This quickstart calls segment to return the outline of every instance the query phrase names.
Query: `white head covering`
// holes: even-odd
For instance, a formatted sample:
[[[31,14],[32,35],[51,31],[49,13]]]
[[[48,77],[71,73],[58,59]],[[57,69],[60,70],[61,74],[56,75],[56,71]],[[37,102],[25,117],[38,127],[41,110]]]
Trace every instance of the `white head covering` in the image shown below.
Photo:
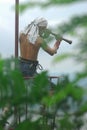
[[[28,39],[30,43],[31,42],[33,44],[35,44],[36,41],[38,36],[39,36],[39,27],[47,27],[47,23],[48,24],[46,19],[42,18],[38,18],[36,19],[30,23],[24,31],[24,33],[28,35]]]

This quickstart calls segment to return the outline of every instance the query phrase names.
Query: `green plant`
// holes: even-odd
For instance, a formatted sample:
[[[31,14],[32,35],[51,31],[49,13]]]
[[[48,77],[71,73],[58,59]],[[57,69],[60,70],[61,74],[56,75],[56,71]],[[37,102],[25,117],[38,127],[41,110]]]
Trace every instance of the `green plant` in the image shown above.
[[[9,120],[7,119],[13,115],[14,115],[14,123],[9,125],[9,127],[13,127],[15,130],[19,130],[32,129],[32,130],[40,128],[41,130],[45,129],[53,130],[56,126],[56,129],[65,130],[69,129],[70,130],[80,129],[80,128],[83,124],[82,120],[82,116],[87,112],[87,99],[83,97],[87,94],[87,90],[78,85],[79,81],[84,77],[87,77],[87,73],[83,74],[77,74],[75,78],[71,81],[70,80],[68,76],[64,76],[62,82],[60,76],[60,81],[56,84],[52,83],[51,86],[47,72],[45,71],[41,73],[32,79],[24,80],[20,72],[17,68],[18,68],[18,64],[17,60],[13,59],[4,59],[6,60],[1,60],[0,63],[2,64],[0,68],[0,109],[5,108],[7,103],[9,106],[8,110],[5,114],[0,121],[0,125],[2,126]],[[14,62],[15,67],[11,67]]]

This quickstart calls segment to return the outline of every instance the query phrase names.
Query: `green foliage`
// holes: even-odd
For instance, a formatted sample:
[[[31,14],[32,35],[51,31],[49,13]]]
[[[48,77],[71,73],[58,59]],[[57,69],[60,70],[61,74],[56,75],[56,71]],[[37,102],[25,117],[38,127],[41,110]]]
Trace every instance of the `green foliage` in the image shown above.
[[[63,54],[55,57],[52,62],[54,64],[58,62],[60,62],[67,59],[67,58],[71,58],[69,57],[73,56],[73,54],[65,53],[67,54]]]
[[[68,34],[66,33],[71,34],[69,33],[73,34],[75,33],[76,36],[76,29],[80,28],[84,28],[84,30],[86,26],[87,28],[87,21],[86,23],[87,19],[87,15],[85,13],[84,15],[80,16],[82,15],[78,16],[76,16],[72,17],[70,21],[68,23],[64,23],[59,26],[58,28],[58,32],[61,34],[66,34],[64,33]],[[72,32],[73,32],[74,33],[72,33]]]
[[[28,130],[26,129],[36,130],[40,129],[41,130],[50,130],[50,127],[48,126],[42,125],[44,126],[40,125],[40,120],[35,121],[31,122],[30,120],[28,120],[24,121],[24,122],[19,124],[16,129],[17,130],[26,130],[24,129]]]
[[[80,115],[81,116],[86,112],[87,108],[87,99],[84,99],[84,94],[87,94],[87,91],[84,91],[84,90],[81,86],[79,87],[78,83],[82,78],[87,77],[87,74],[82,74],[84,75],[77,74],[75,78],[71,82],[68,77],[69,76],[63,76],[64,80],[60,81],[58,80],[57,84],[51,83],[50,85],[50,81],[47,72],[45,71],[39,74],[32,79],[26,79],[25,81],[18,69],[18,61],[12,58],[13,59],[9,59],[1,60],[0,63],[4,64],[1,66],[0,71],[0,109],[5,107],[6,105],[8,109],[9,110],[5,113],[6,114],[1,116],[0,123],[3,126],[11,115],[14,115],[14,111],[15,112],[13,108],[16,108],[16,112],[15,114],[16,118],[25,116],[25,111],[27,111],[27,121],[26,118],[21,122],[20,123],[16,122],[15,130],[22,130],[26,129],[31,128],[31,130],[35,129],[39,129],[44,130],[42,129],[48,130],[46,129],[50,130],[55,127],[55,118],[57,119],[58,125],[57,130],[58,128],[62,130],[63,128],[68,129],[68,127],[67,122],[69,125],[69,130],[73,130],[78,127],[78,123],[80,127],[83,124],[79,124],[81,119]],[[73,116],[76,121],[75,123],[72,117]],[[34,120],[33,116],[38,118]],[[27,106],[27,109],[25,109],[25,106]],[[61,116],[60,112],[61,110],[62,114]],[[71,121],[68,119],[72,119]],[[61,79],[61,78],[62,77],[58,78]],[[49,121],[52,120],[52,122]]]
[[[0,124],[0,130],[3,130],[3,128]]]
[[[31,130],[35,130],[36,128],[36,130],[40,129],[40,126],[38,125],[38,121],[34,121],[32,122],[28,120],[24,121],[24,122],[19,124],[16,129],[17,130],[28,130],[30,127]]]
[[[67,116],[67,114],[65,117],[59,120],[61,128],[60,130],[63,130],[65,128],[67,130],[72,130],[74,125],[73,124],[69,119]]]
[[[1,97],[0,99],[2,100],[3,104],[7,104],[6,103],[9,99],[9,102],[12,102],[13,104],[17,103],[20,98],[23,94],[23,93],[25,90],[24,82],[23,81],[23,77],[22,79],[21,74],[16,68],[15,70],[14,65],[16,66],[17,63],[12,59],[8,59],[4,60],[1,60],[1,63],[3,63],[3,66],[0,71],[0,83],[1,93]],[[2,105],[1,103],[0,105]]]
[[[31,8],[38,6],[44,9],[49,8],[47,7],[54,6],[63,5],[64,4],[65,5],[77,2],[80,2],[81,0],[45,0],[47,1],[42,2],[44,1],[36,1],[38,2],[34,1],[35,2],[30,1],[22,4],[20,3],[19,9],[21,14],[22,13],[26,10],[26,9]],[[82,0],[84,1],[85,1],[87,0]]]

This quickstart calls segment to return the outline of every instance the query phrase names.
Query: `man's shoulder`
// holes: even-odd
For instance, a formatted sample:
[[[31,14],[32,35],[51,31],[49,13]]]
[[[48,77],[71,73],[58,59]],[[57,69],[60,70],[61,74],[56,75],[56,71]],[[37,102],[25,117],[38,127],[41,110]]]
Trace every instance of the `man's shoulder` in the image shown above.
[[[25,33],[21,32],[20,33],[20,37],[25,37],[27,35]]]
[[[22,32],[21,32],[19,36],[20,40],[22,40],[26,38],[26,34]]]

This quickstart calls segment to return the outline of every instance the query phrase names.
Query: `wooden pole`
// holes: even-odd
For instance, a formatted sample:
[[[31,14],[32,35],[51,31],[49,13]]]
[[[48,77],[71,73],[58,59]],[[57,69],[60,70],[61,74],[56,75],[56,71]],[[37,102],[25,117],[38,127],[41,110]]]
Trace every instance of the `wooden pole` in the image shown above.
[[[19,57],[18,56],[18,41],[19,27],[19,0],[15,0],[15,58]],[[14,107],[14,118],[17,124],[17,117],[18,119],[17,113],[17,109],[18,108]]]
[[[19,0],[15,0],[15,56],[17,59],[18,55],[18,41],[19,27]]]

